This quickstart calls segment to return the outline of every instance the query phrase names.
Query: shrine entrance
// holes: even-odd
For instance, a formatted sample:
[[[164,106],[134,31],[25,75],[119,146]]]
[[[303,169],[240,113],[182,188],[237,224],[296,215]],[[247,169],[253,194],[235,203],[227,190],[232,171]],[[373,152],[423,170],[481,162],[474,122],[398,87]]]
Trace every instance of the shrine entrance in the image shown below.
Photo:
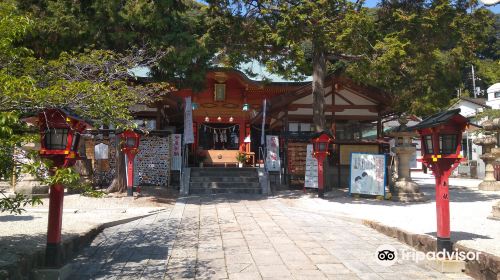
[[[223,123],[203,123],[199,125],[198,134],[198,147],[204,150],[238,150],[240,141],[239,140],[239,124]]]
[[[241,139],[240,130],[240,125],[233,123],[211,123],[206,122],[198,124],[198,132],[197,147],[196,151],[198,159],[198,162],[203,162],[203,166],[233,166],[238,165],[237,156],[240,150]]]

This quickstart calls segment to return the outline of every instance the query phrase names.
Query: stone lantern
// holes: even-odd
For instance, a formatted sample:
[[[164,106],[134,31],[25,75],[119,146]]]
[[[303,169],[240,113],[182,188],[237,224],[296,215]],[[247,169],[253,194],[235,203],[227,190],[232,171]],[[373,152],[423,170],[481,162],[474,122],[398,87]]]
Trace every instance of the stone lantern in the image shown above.
[[[497,203],[492,206],[492,216],[490,216],[491,219],[500,220],[500,201],[497,202]],[[496,147],[498,148],[492,148],[491,150],[491,154],[495,157],[497,162],[500,162],[500,147]],[[500,133],[500,118],[496,118],[492,120],[492,122],[497,133],[497,134]],[[500,182],[496,181],[497,190]]]
[[[408,130],[406,125],[408,121],[406,117],[403,116],[398,119],[400,126],[388,133],[388,136],[393,137],[396,141],[395,147],[391,150],[396,154],[397,160],[397,178],[394,184],[394,188],[393,201],[414,202],[426,201],[428,199],[420,192],[418,184],[412,181],[410,174],[410,158],[416,153],[416,149],[412,144],[412,137],[418,136],[417,133]]]
[[[500,148],[494,148],[497,144],[497,140],[496,136],[494,132],[499,129],[499,119],[495,119],[494,121],[488,120],[484,121],[482,125],[485,131],[483,137],[474,140],[474,144],[482,146],[483,153],[480,157],[485,163],[485,177],[483,181],[479,184],[478,189],[486,191],[500,191],[500,183],[495,179],[494,172],[494,163],[500,154]]]

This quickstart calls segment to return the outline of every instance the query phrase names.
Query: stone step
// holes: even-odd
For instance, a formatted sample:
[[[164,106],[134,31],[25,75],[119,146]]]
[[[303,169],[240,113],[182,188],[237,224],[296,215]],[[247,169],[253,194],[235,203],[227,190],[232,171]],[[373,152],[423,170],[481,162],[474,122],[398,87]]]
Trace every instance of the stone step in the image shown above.
[[[244,183],[224,182],[191,182],[190,185],[190,189],[193,188],[220,188],[227,189],[234,188],[232,189],[245,188],[253,188],[260,189],[260,184],[258,183]]]
[[[191,172],[191,177],[228,177],[232,178],[241,177],[257,177],[257,173],[242,173],[238,172],[226,173],[227,172],[221,173],[211,173],[211,174]]]
[[[258,173],[257,172],[255,168],[192,168],[191,172],[191,176],[233,176],[231,177],[238,176],[254,176]]]
[[[248,183],[259,182],[259,180],[257,176],[247,176],[249,177],[241,176],[234,177],[224,176],[194,176],[196,177],[191,177],[191,182],[227,182],[244,183]]]
[[[190,188],[190,194],[261,194],[261,189],[259,188]]]

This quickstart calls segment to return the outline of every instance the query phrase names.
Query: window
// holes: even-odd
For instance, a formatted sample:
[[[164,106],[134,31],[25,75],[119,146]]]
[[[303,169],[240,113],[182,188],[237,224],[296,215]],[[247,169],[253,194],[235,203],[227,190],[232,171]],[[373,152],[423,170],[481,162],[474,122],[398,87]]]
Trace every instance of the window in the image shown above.
[[[52,128],[45,131],[44,137],[44,141],[45,147],[49,150],[65,150],[67,145],[68,131],[68,129]]]
[[[494,91],[494,98],[500,98],[500,91],[496,91],[495,93]]]
[[[138,128],[146,129],[150,131],[156,129],[156,120],[154,119],[148,119],[144,118],[146,119],[136,119],[132,121],[136,124],[137,124]]]
[[[310,123],[302,123],[290,122],[289,125],[289,131],[292,132],[311,132],[313,127]]]
[[[225,101],[225,84],[215,84],[214,97],[214,101]]]
[[[424,138],[424,143],[425,153],[428,154],[434,154],[433,147],[432,136],[430,135],[426,135]]]
[[[342,140],[346,141],[355,140],[357,141],[362,140],[372,140],[377,138],[377,123],[369,122],[363,122],[363,123],[356,121],[349,121],[345,122],[336,122],[336,140]]]
[[[440,153],[443,154],[455,154],[457,147],[457,135],[453,134],[450,134],[446,135],[440,135]]]

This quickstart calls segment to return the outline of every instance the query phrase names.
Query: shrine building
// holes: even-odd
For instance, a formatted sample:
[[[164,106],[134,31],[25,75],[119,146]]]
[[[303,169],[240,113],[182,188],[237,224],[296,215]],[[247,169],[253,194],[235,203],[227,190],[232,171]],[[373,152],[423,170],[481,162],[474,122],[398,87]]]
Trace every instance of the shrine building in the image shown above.
[[[237,166],[237,153],[243,153],[247,156],[246,167],[260,166],[265,160],[265,143],[261,143],[262,126],[266,135],[278,136],[279,142],[279,155],[280,167],[270,179],[289,185],[303,185],[305,172],[306,148],[314,131],[312,102],[312,82],[307,80],[301,82],[281,81],[253,80],[238,70],[225,68],[216,68],[206,73],[205,88],[198,93],[189,88],[181,88],[156,103],[146,106],[138,105],[134,110],[136,122],[150,129],[163,131],[167,130],[181,135],[184,131],[184,111],[186,97],[191,97],[194,143],[190,145],[185,158],[188,166],[201,166],[208,168],[215,166]],[[392,114],[389,96],[378,89],[361,85],[342,75],[331,75],[325,79],[325,116],[328,126],[335,137],[326,170],[326,184],[335,187],[346,186],[348,178],[351,152],[383,153],[388,152],[389,146],[383,137],[382,123],[384,119]],[[264,114],[264,99],[266,109]]]

